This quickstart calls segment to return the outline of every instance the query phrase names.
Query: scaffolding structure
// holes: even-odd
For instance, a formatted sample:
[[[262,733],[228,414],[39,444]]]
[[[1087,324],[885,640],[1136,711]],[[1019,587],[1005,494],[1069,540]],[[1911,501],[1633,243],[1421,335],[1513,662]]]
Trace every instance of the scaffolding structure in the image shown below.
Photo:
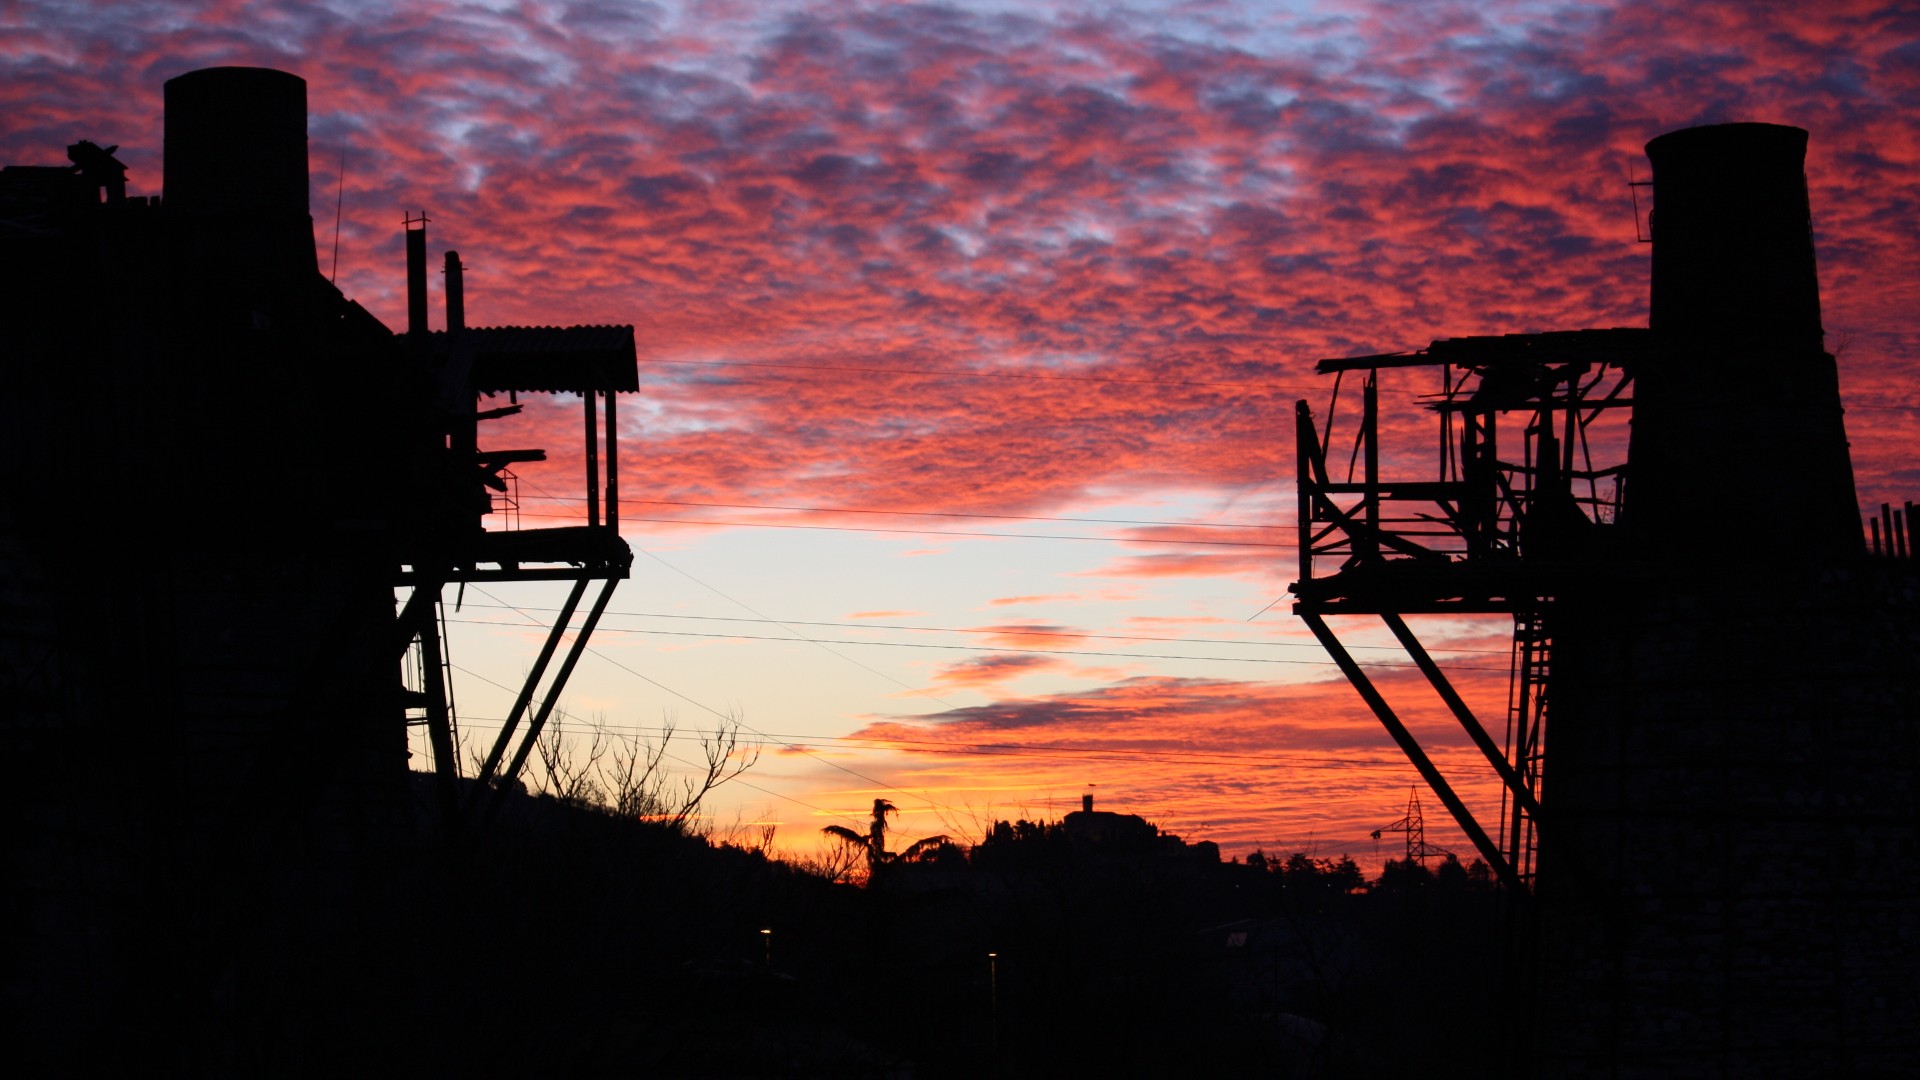
[[[1779,125],[1734,123],[1671,131],[1647,143],[1655,188],[1647,327],[1437,340],[1419,352],[1322,361],[1336,381],[1323,424],[1304,401],[1297,406],[1300,568],[1296,609],[1506,887],[1500,1022],[1540,1075],[1690,1074],[1796,1076],[1844,1067],[1906,1075],[1920,1053],[1910,1029],[1885,1018],[1913,1013],[1914,862],[1845,854],[1913,850],[1912,506],[1887,504],[1862,528],[1835,357],[1825,350],[1806,176],[1807,132]],[[1477,819],[1341,639],[1360,615],[1381,619],[1499,777],[1500,810]],[[1475,715],[1406,622],[1414,615],[1506,615],[1514,625],[1506,697],[1485,688],[1487,721]],[[1382,416],[1381,395],[1432,378],[1421,404],[1439,420],[1437,446],[1405,415]],[[1335,424],[1341,380],[1362,379],[1358,420]]]
[[[407,219],[409,300],[408,355],[434,386],[435,418],[418,448],[417,472],[435,481],[402,539],[392,585],[412,590],[396,616],[395,639],[402,657],[411,653],[418,690],[407,699],[422,712],[443,814],[450,821],[511,786],[535,746],[618,583],[629,575],[633,553],[619,535],[618,394],[639,389],[632,326],[520,327],[483,328],[465,326],[463,267],[456,252],[445,253],[446,330],[429,333],[426,325],[425,214]],[[570,588],[463,803],[450,663],[444,655],[444,589],[450,584],[566,580]],[[492,449],[480,445],[481,424],[521,413],[520,393],[579,394],[583,411],[584,518],[579,524],[531,529],[518,527],[517,479],[510,466],[547,460],[545,449]],[[497,528],[486,528],[486,519],[504,505],[511,513]],[[584,618],[574,623],[583,600],[597,586]],[[502,393],[509,403],[483,409],[481,403]],[[570,631],[572,639],[556,667],[553,662]]]
[[[1337,379],[1322,423],[1305,400],[1296,405],[1299,555],[1294,607],[1500,880],[1515,890],[1529,889],[1536,870],[1548,712],[1546,687],[1554,602],[1588,565],[1614,547],[1625,477],[1626,421],[1631,409],[1632,368],[1658,351],[1647,330],[1620,328],[1441,340],[1415,352],[1321,360],[1316,369]],[[1505,791],[1500,815],[1491,832],[1474,814],[1334,631],[1327,616],[1358,614],[1379,616],[1484,757]],[[1515,626],[1511,690],[1502,740],[1472,710],[1405,620],[1410,614],[1510,614]],[[1438,420],[1438,442],[1427,477],[1399,478],[1405,455],[1383,462],[1380,373],[1417,368],[1437,371],[1440,389],[1419,399]],[[1349,372],[1360,376],[1361,405],[1348,454],[1334,454],[1340,388]]]

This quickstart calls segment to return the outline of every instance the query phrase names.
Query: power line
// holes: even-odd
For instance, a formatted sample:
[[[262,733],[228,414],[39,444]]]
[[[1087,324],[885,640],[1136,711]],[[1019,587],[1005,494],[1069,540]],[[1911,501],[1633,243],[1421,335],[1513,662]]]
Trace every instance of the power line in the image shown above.
[[[735,784],[815,811],[820,814],[860,824],[866,823],[854,816],[829,810],[795,797],[777,792],[742,779],[737,774],[723,782],[727,784]],[[483,728],[502,728],[505,722],[503,718],[482,718],[466,717],[462,721]],[[683,765],[696,774],[704,771],[701,766],[663,751],[663,756]],[[592,726],[568,725],[563,722],[554,722],[547,726],[565,731],[570,730],[577,732],[593,730]],[[514,691],[459,665],[453,665],[457,670],[510,692]]]
[[[647,612],[607,611],[606,615],[624,617],[748,623],[769,623],[785,626],[809,626],[963,634],[998,635],[1013,637],[1048,637],[1200,644],[1213,644],[1267,648],[1294,648],[1321,649],[1319,643],[1302,641],[1252,641],[1244,639],[1223,639],[1114,634],[1033,628],[1019,625],[978,628],[932,627],[885,623],[730,617]],[[1435,648],[1427,651],[1432,653],[1510,655],[1510,649]],[[1348,650],[1405,651],[1397,646],[1350,645]],[[560,609],[525,606],[513,610],[526,611],[556,611]],[[508,605],[467,604],[471,607],[506,608]]]
[[[759,617],[780,625],[797,639],[810,640],[807,636],[766,616],[761,612],[675,565],[658,555],[643,548],[634,548],[640,553],[727,601]],[[816,643],[826,652],[910,691],[926,697],[950,709],[952,704],[945,701],[923,689],[912,687],[901,681],[837,652],[825,644]],[[538,490],[545,492],[537,485],[532,485]]]
[[[821,763],[868,783],[920,801],[936,811],[959,812],[954,808],[937,802],[923,795],[910,792],[823,757],[809,747],[775,738],[747,724],[738,717],[729,717],[729,721],[756,735],[793,751],[804,754]],[[604,660],[657,686],[660,684],[607,655],[589,647],[588,651]]]
[[[1022,743],[979,743],[880,736],[831,736],[796,733],[766,733],[767,737],[786,743],[791,740],[833,742],[847,750],[889,751],[970,756],[1029,757],[1047,758],[1057,755],[1109,758],[1132,758],[1172,764],[1226,765],[1256,768],[1305,768],[1343,771],[1358,768],[1403,770],[1410,767],[1405,760],[1343,757],[1332,755],[1210,757],[1176,752],[1171,753],[1130,748],[1086,747]],[[576,733],[591,733],[601,730],[636,734],[663,734],[677,732],[677,728],[639,724],[563,723],[549,724]],[[496,718],[476,718],[483,727]]]
[[[769,618],[759,611],[673,564],[662,557],[643,548],[634,548],[651,559],[729,602],[763,619]],[[816,643],[825,651],[855,666],[886,679],[903,688],[926,697],[950,709],[952,705],[923,689],[912,687],[901,681],[837,652],[825,644]],[[800,632],[776,622],[796,638],[802,640],[812,640]],[[536,490],[545,491],[535,483]],[[489,596],[498,603],[498,598]]]
[[[1050,516],[941,511],[887,510],[850,507],[820,507],[632,498],[623,496],[618,500],[621,505],[664,505],[815,513],[962,518],[970,519],[1130,525],[1154,527],[1185,527],[1251,529],[1293,529],[1294,525],[1287,523],[1269,524]],[[542,495],[525,497],[579,504],[586,502],[584,496],[563,496]]]
[[[870,672],[875,670],[829,648],[827,644],[881,644],[899,647],[913,647],[976,651],[1030,653],[1050,655],[1081,655],[1147,659],[1198,660],[1213,660],[1230,661],[1236,658],[1218,658],[1171,656],[1157,656],[1150,654],[1107,653],[1085,650],[1044,650],[1011,648],[1005,649],[982,649],[966,646],[945,646],[922,643],[909,643],[842,641],[825,642],[811,638],[779,622],[673,565],[657,555],[644,549],[638,549],[649,557],[729,601],[751,612],[760,619],[787,629],[794,638],[761,638],[778,641],[795,640],[808,641]],[[803,753],[822,763],[863,781],[914,799],[925,804],[936,812],[959,813],[956,809],[938,802],[922,794],[916,794],[822,757],[811,749],[768,734],[747,724],[737,717],[729,716],[669,687],[596,649],[588,648],[588,652],[662,690],[699,707],[752,733],[796,752]],[[678,636],[722,637],[738,637],[741,635],[712,635],[665,631],[625,630],[607,627],[608,632],[671,634]],[[516,612],[529,620],[527,625],[543,626],[524,611],[505,604],[490,593],[476,587],[477,591],[500,605]],[[1255,662],[1331,665],[1332,661],[1293,661],[1265,658],[1238,658]],[[1239,761],[1227,762],[1194,762],[1198,764],[1244,764]],[[1409,667],[1413,664],[1378,664],[1369,666]],[[902,687],[906,684],[877,672]],[[453,620],[462,622],[485,623],[481,620]],[[751,784],[743,785],[756,790],[765,790]],[[951,706],[930,694],[926,694],[942,704]],[[935,750],[914,751],[908,750],[901,752],[940,752]],[[908,687],[918,693],[925,694],[924,690]],[[992,754],[990,750],[969,752]],[[1240,546],[1281,546],[1277,545],[1235,545]],[[535,484],[536,490],[545,491]],[[936,535],[945,531],[934,530]],[[1485,670],[1505,670],[1501,669],[1480,669]],[[1187,543],[1207,543],[1191,541]]]
[[[872,674],[877,675],[903,688],[926,697],[948,708],[953,708],[952,704],[923,689],[914,687],[892,676],[871,667],[828,647],[829,643],[813,639],[786,625],[770,618],[744,602],[740,601],[654,553],[643,549],[636,549],[669,569],[706,589],[725,600],[753,613],[757,617],[787,630],[793,639],[810,642],[820,647],[825,651]]]
[[[600,627],[601,632],[715,639],[784,642],[806,642],[818,645],[855,645],[985,653],[1001,653],[1216,662],[1240,662],[1289,665],[1334,666],[1334,661],[1261,657],[1194,656],[1169,654],[1144,654],[1090,650],[1067,650],[845,639],[822,639],[727,633],[710,633],[632,628]],[[543,625],[536,621],[521,623],[494,620],[450,619],[446,621],[469,625],[525,627]],[[1374,661],[1360,665],[1371,668],[1415,668],[1417,664]],[[1457,666],[1455,670],[1507,672],[1507,668]]]
[[[1228,547],[1297,549],[1297,542],[1271,542],[1088,536],[1053,534],[1017,534],[993,532],[927,529],[892,529],[888,528],[743,521],[719,521],[687,518],[623,517],[621,523],[636,522],[723,527],[740,527],[926,536],[949,536],[967,538],[1000,538],[1093,541],[1155,545],[1217,546]],[[541,519],[572,520],[572,515],[523,513],[522,517]]]
[[[731,716],[714,709],[678,691],[671,688],[602,652],[589,646],[586,650],[600,659],[633,675],[664,691],[701,708],[741,728],[761,737],[777,743],[797,752],[806,754],[813,759],[864,781],[922,802],[931,808],[957,813],[954,808],[941,804],[923,795],[918,795],[884,782],[845,766],[822,757],[808,748],[774,739],[748,724],[737,716]],[[503,603],[499,599],[476,585],[475,590],[491,599],[496,603]],[[537,626],[543,625],[524,612],[513,608],[524,617],[529,619],[530,624]],[[657,560],[673,569],[678,570],[663,560]],[[698,582],[698,579],[693,579],[691,575],[686,575],[691,579],[704,586],[705,582]],[[858,666],[865,667],[865,665],[858,665],[858,661],[854,661]],[[705,586],[711,589],[711,586]],[[740,601],[731,601],[737,603]],[[713,590],[718,593],[717,589]]]

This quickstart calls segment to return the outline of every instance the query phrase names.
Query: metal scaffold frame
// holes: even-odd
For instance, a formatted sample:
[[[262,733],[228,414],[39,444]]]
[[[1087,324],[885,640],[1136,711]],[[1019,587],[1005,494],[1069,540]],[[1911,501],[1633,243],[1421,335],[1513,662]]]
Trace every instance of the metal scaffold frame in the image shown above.
[[[1624,423],[1631,411],[1632,367],[1657,351],[1648,330],[1611,329],[1442,340],[1416,352],[1320,361],[1318,371],[1337,377],[1323,427],[1305,400],[1295,405],[1300,566],[1294,608],[1500,880],[1518,894],[1532,888],[1539,861],[1548,700],[1545,687],[1554,601],[1612,543],[1626,480]],[[1497,823],[1489,832],[1328,623],[1328,615],[1377,615],[1484,758],[1504,791]],[[1514,659],[1503,739],[1495,739],[1404,619],[1410,614],[1510,614],[1515,620]],[[1434,479],[1388,479],[1379,403],[1382,370],[1437,368],[1441,388],[1420,402],[1440,420]],[[1364,372],[1361,407],[1342,480],[1329,460],[1341,383],[1347,371]]]
[[[455,251],[445,256],[446,330],[432,333],[426,327],[425,216],[408,216],[407,229],[409,320],[404,352],[437,387],[435,419],[423,433],[416,469],[436,481],[402,538],[393,584],[412,588],[396,619],[395,642],[400,658],[417,649],[421,707],[443,816],[450,824],[485,801],[493,807],[521,770],[543,731],[619,582],[629,576],[633,554],[619,533],[618,393],[638,390],[637,361],[631,326],[468,328],[465,322],[463,268]],[[573,585],[463,803],[449,662],[445,656],[443,590],[451,583],[567,580]],[[583,411],[584,521],[572,526],[519,529],[512,465],[547,460],[543,449],[482,449],[479,425],[520,413],[519,393],[579,393]],[[602,583],[582,621],[573,621],[591,584]],[[481,410],[480,397],[507,393],[509,404]],[[493,529],[485,526],[504,496],[509,515]],[[570,632],[573,638],[556,669],[552,662]]]

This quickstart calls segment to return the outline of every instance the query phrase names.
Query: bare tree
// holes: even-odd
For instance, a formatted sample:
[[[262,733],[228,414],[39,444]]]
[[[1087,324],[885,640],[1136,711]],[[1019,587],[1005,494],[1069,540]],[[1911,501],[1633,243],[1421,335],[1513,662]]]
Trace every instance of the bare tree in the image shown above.
[[[770,860],[777,858],[775,839],[778,827],[777,823],[759,822],[745,822],[736,809],[735,820],[725,828],[713,827],[709,837],[719,837],[716,842],[748,852],[757,852]]]
[[[618,816],[634,818],[648,817],[658,813],[660,799],[656,797],[665,780],[667,751],[676,731],[671,713],[664,718],[661,737],[657,743],[636,737],[619,740],[612,748],[608,767],[603,772],[610,807]]]
[[[540,767],[535,784],[536,794],[550,794],[564,801],[587,805],[602,805],[607,794],[599,780],[602,772],[601,763],[617,738],[607,730],[603,718],[597,717],[586,727],[590,734],[583,754],[579,749],[580,740],[566,738],[566,713],[560,712],[538,737],[535,748]]]
[[[865,860],[864,848],[843,842],[826,845],[818,854],[790,856],[787,861],[803,872],[836,883],[853,881]]]
[[[665,717],[658,743],[635,735],[616,744],[610,767],[601,772],[609,805],[618,815],[660,821],[678,829],[686,829],[708,793],[734,779],[757,763],[761,747],[756,743],[741,744],[741,720],[732,714],[712,732],[696,732],[701,760],[693,761],[677,758],[668,752],[677,730],[671,713]],[[689,767],[683,771],[671,770],[665,766],[670,760]]]
[[[568,731],[565,723],[551,724],[535,744],[538,767],[527,770],[530,790],[581,804],[599,806],[620,817],[657,821],[676,829],[692,831],[691,823],[708,794],[756,765],[761,750],[757,743],[741,742],[742,721],[731,715],[711,732],[695,732],[700,760],[681,758],[673,752],[678,727],[669,713],[657,738],[611,729],[600,716],[585,725],[586,735]]]

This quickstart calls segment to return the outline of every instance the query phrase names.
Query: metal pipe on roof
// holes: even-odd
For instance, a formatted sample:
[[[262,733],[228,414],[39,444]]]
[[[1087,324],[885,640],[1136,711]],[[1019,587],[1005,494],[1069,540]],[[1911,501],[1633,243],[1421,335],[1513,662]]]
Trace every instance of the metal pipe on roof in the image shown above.
[[[446,312],[446,328],[450,334],[456,334],[464,330],[464,296],[463,267],[456,251],[449,250],[444,253],[444,281]]]
[[[408,334],[422,338],[428,331],[428,314],[425,228],[428,220],[423,211],[419,218],[407,217],[404,224],[406,245]]]

